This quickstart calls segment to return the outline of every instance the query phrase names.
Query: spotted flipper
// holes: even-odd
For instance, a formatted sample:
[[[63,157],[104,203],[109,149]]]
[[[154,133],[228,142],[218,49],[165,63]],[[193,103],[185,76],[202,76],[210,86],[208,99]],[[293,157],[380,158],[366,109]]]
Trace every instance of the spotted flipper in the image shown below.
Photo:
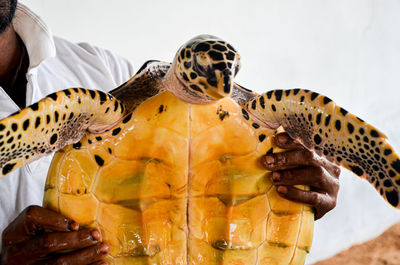
[[[388,143],[386,136],[370,125],[337,105],[329,98],[307,90],[294,89],[290,90],[274,90],[258,96],[248,101],[247,109],[257,119],[268,127],[275,128],[282,126],[291,137],[298,140],[307,148],[326,158],[330,161],[349,169],[359,176],[367,179],[392,206],[400,208],[399,194],[400,184],[400,159]]]
[[[60,149],[66,145],[79,141],[87,130],[93,132],[101,132],[106,130],[111,127],[123,117],[125,111],[123,105],[115,98],[103,92],[78,88],[64,90],[50,95],[38,102],[0,121],[0,176],[4,176],[19,167],[52,152]]]

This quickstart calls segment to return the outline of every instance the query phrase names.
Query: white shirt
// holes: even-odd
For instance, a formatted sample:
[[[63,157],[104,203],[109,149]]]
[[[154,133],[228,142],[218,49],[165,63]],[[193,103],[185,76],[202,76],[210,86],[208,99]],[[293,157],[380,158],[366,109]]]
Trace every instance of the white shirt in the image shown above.
[[[108,91],[118,86],[127,80],[134,74],[132,66],[125,60],[107,51],[98,48],[86,43],[75,44],[57,37],[53,37],[49,29],[41,19],[24,5],[19,3],[13,21],[13,26],[25,44],[29,57],[30,63],[27,75],[27,87],[26,104],[29,105],[56,91],[73,87],[80,87]],[[42,205],[44,186],[48,169],[52,156],[48,156],[18,169],[0,180],[0,234],[9,223],[25,208],[30,205]],[[20,109],[0,86],[0,119],[6,117]]]

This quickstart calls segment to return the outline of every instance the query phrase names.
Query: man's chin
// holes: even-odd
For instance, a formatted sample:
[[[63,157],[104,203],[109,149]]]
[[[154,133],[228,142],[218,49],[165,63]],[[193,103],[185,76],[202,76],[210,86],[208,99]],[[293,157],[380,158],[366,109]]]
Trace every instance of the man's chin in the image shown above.
[[[13,17],[14,17],[17,4],[17,0],[0,0],[0,34],[1,34],[8,29],[8,28],[11,24]]]

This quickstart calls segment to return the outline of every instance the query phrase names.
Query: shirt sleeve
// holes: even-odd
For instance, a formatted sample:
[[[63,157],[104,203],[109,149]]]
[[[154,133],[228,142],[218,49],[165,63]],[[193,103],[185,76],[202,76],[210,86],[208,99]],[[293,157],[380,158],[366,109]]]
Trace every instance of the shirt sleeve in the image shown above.
[[[131,78],[135,74],[134,69],[132,65],[129,61],[122,57],[108,50],[97,47],[87,43],[79,43],[78,45],[87,50],[99,56],[99,57],[103,62],[105,67],[108,69],[109,73],[115,84],[115,88],[119,86]]]

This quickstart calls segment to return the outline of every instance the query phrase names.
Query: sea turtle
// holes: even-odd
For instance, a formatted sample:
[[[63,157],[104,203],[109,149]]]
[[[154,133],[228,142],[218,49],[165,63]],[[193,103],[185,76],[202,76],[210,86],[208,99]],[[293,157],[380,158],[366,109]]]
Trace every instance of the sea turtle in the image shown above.
[[[380,194],[393,206],[399,208],[400,161],[382,133],[337,105],[327,97],[304,89],[275,90],[259,95],[234,83],[233,79],[240,67],[240,56],[230,44],[214,36],[200,35],[190,40],[179,49],[172,64],[158,61],[147,61],[134,77],[108,94],[82,88],[71,88],[52,94],[40,101],[0,121],[0,163],[2,175],[51,152],[59,150],[55,155],[46,181],[44,205],[88,226],[97,227],[111,248],[107,260],[112,264],[302,264],[311,245],[314,216],[309,206],[288,201],[278,196],[258,159],[266,153],[283,151],[273,145],[272,137],[280,127],[307,148],[335,163],[345,167],[372,183]]]

